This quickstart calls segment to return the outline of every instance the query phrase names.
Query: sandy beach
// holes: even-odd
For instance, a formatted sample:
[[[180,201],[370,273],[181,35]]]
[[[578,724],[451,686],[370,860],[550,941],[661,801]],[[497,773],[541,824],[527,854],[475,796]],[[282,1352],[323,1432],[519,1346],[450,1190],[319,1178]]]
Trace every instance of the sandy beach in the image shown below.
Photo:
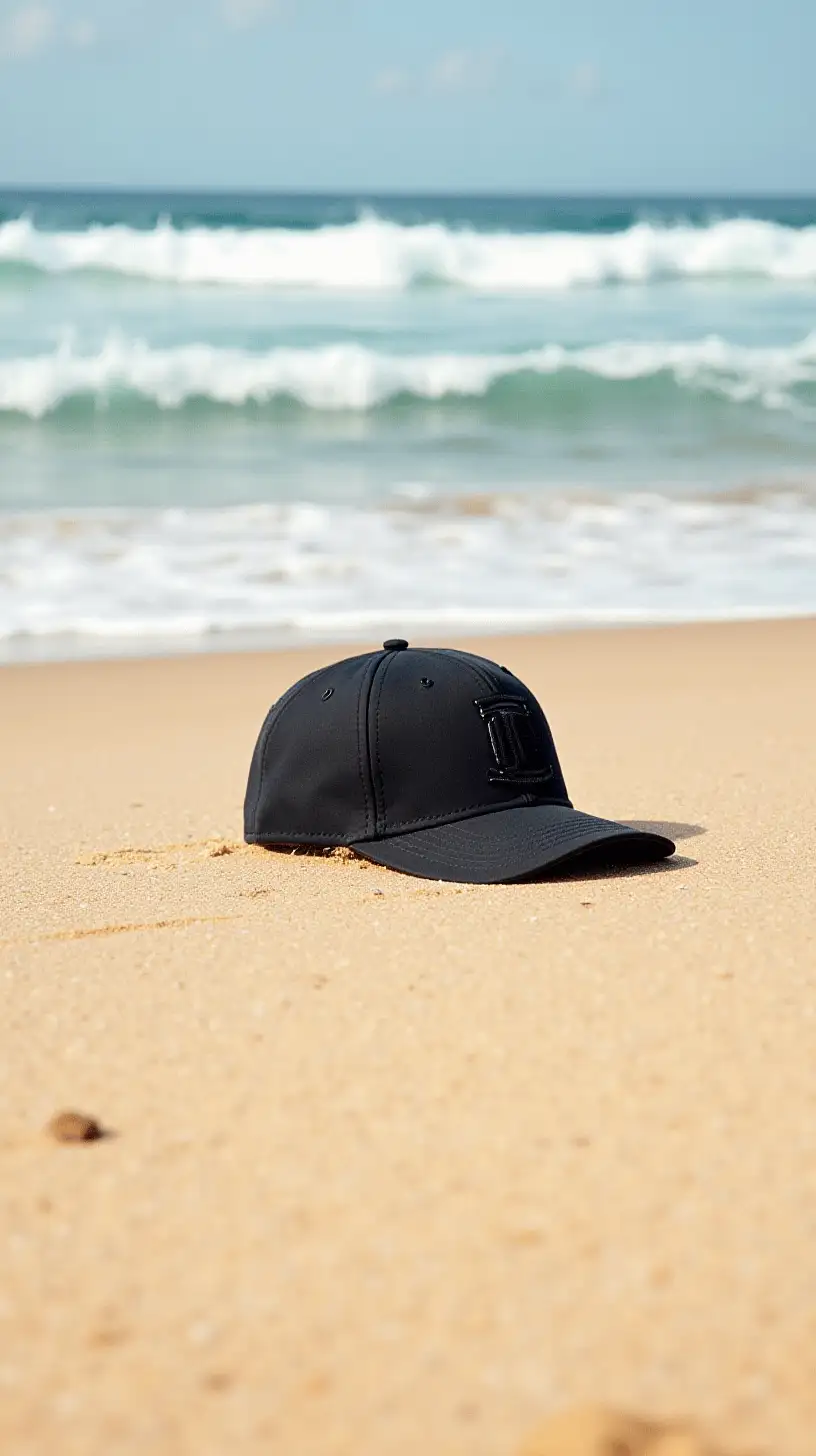
[[[674,861],[620,875],[484,888],[423,882],[352,859],[273,853],[241,843],[241,809],[250,755],[266,708],[286,686],[338,650],[12,667],[0,670],[0,980],[4,1021],[0,1073],[0,1447],[16,1456],[255,1456],[519,1456],[595,1456],[614,1450],[581,1414],[558,1436],[558,1413],[599,1406],[696,1421],[724,1453],[813,1456],[816,1435],[816,620],[487,639],[466,645],[508,664],[541,697],[576,807],[667,831],[678,843]],[[54,1114],[73,1109],[93,1115],[111,1135],[88,1145],[61,1145],[43,1130]]]

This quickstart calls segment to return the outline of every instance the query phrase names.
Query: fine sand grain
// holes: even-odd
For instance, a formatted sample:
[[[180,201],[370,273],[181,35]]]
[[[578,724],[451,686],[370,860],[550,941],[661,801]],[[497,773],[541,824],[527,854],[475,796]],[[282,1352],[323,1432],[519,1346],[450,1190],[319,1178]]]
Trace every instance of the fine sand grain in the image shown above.
[[[666,828],[679,842],[676,860],[641,872],[480,889],[405,878],[350,857],[273,853],[241,844],[241,805],[251,749],[268,704],[295,678],[335,651],[9,668],[0,672],[0,988],[0,1450],[18,1456],[518,1456],[699,1456],[708,1451],[814,1456],[816,1442],[816,623],[811,621],[551,636],[475,644],[528,679],[548,711],[574,803],[592,812]],[[63,1142],[42,1131],[72,1108],[106,1135]]]

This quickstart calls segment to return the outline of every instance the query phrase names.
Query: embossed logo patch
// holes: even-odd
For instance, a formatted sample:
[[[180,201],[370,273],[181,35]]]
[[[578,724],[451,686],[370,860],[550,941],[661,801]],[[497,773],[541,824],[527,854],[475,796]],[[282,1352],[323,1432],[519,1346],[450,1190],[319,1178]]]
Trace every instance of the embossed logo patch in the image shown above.
[[[496,767],[489,772],[490,781],[526,786],[537,786],[545,783],[553,777],[554,771],[552,764],[546,761],[546,750],[538,727],[525,700],[520,697],[501,694],[475,700],[475,704],[486,726]]]

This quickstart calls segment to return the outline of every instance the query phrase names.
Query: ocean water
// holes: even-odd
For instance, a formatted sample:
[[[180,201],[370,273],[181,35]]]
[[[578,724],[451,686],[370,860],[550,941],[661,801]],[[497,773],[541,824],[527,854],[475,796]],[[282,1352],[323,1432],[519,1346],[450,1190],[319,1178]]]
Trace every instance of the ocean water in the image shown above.
[[[816,199],[546,199],[0,193],[0,659],[203,648],[382,635],[799,614],[816,611]]]

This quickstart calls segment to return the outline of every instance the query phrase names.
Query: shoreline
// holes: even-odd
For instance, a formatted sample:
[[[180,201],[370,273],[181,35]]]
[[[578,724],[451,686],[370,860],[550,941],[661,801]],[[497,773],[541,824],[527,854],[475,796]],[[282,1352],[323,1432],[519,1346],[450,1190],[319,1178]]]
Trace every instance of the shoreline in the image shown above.
[[[0,966],[6,1033],[0,1067],[0,1439],[20,1456],[297,1452],[299,1456],[509,1456],[553,1450],[531,1438],[563,1409],[616,1406],[655,1420],[689,1416],[730,1456],[811,1456],[816,1412],[816,1259],[812,1225],[816,1078],[816,775],[816,618],[450,638],[509,665],[541,699],[576,808],[672,832],[678,856],[640,871],[482,888],[409,878],[357,859],[269,852],[241,842],[241,806],[251,752],[268,705],[296,679],[348,646],[9,665],[1,674],[4,791],[0,799]],[[110,1134],[86,1145],[61,1144],[43,1130],[73,1110]],[[577,1456],[596,1456],[599,1424],[585,1414],[557,1437]]]
[[[58,637],[39,638],[33,651],[11,652],[8,642],[0,644],[0,669],[30,666],[46,667],[88,663],[144,662],[241,656],[274,656],[281,653],[306,653],[323,649],[338,658],[369,649],[363,644],[376,642],[388,635],[390,621],[386,617],[371,634],[357,627],[341,634],[297,637],[260,631],[212,632],[199,638],[119,637],[110,643],[83,650],[60,649]],[[611,615],[605,620],[598,617],[522,625],[514,624],[498,630],[463,624],[417,622],[409,613],[395,613],[396,626],[423,641],[455,640],[459,645],[486,640],[498,642],[590,634],[653,632],[724,626],[745,627],[775,623],[799,624],[816,621],[816,611],[782,608],[699,616],[667,614],[650,617]]]

